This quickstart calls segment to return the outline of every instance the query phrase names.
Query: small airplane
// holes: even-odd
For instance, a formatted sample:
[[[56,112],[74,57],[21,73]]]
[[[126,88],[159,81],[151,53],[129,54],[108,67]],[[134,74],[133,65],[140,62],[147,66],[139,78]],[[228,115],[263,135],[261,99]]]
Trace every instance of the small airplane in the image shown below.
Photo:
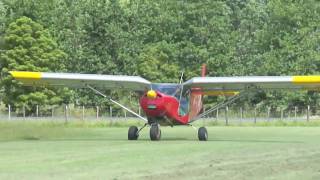
[[[249,91],[263,89],[288,89],[297,90],[301,89],[314,90],[318,90],[320,86],[320,76],[249,76],[227,77],[206,77],[206,68],[203,64],[201,72],[201,77],[195,77],[185,82],[182,82],[182,75],[179,84],[169,83],[153,83],[141,77],[135,76],[109,75],[90,74],[68,73],[26,72],[28,71],[10,71],[10,74],[16,79],[22,82],[26,85],[39,86],[44,86],[48,85],[78,88],[88,88],[99,94],[119,106],[128,111],[145,122],[145,125],[139,129],[135,126],[131,126],[128,131],[128,140],[137,140],[142,129],[148,125],[150,126],[150,140],[161,140],[161,134],[160,126],[192,125],[191,123],[212,112],[219,108],[227,105],[233,102]],[[98,88],[111,89],[111,90],[122,89],[134,91],[140,93],[140,105],[145,113],[146,118],[142,116],[99,91]],[[204,112],[202,111],[203,105],[202,101],[204,95],[219,96],[217,95],[230,96],[226,101],[218,104]],[[198,130],[198,139],[205,142],[208,138],[208,133],[205,127],[200,127]]]

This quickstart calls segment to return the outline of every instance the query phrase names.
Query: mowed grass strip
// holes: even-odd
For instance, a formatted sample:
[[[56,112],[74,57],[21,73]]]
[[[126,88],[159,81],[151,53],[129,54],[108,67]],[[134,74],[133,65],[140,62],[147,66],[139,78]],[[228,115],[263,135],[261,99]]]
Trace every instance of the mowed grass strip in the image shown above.
[[[0,123],[0,179],[128,179],[291,179],[320,179],[320,127],[208,127],[209,141],[200,143],[197,139],[197,133],[192,127],[162,127],[162,140],[158,142],[149,141],[149,127],[143,130],[138,141],[127,141],[127,127],[114,127],[75,125],[66,125],[62,123],[39,123],[35,122],[29,123],[7,123]]]

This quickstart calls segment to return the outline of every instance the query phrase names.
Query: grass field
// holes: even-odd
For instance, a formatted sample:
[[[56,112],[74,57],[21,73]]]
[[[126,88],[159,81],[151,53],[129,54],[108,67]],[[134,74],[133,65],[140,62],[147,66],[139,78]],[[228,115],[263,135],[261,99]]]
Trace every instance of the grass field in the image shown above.
[[[127,141],[127,127],[105,127],[67,126],[60,124],[21,123],[0,123],[0,179],[225,179],[253,179],[298,179],[320,179],[320,127],[208,127],[209,141],[200,143],[197,139],[197,133],[192,127],[162,127],[162,140],[158,142],[151,142],[148,135],[149,129],[143,131],[138,141]]]

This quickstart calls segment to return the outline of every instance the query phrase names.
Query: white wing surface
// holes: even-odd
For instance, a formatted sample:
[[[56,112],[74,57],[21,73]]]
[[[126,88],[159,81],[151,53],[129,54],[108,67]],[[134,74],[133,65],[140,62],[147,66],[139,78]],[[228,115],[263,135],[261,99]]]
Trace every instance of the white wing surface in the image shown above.
[[[151,84],[149,81],[143,78],[136,76],[109,75],[90,74],[68,73],[52,73],[36,72],[14,71],[10,71],[10,74],[16,79],[22,81],[26,85],[30,85],[34,86],[45,85],[70,87],[79,88],[84,88],[88,85],[101,88],[108,89],[114,89],[112,90],[120,89],[124,89],[136,91],[144,91],[150,88]]]
[[[227,92],[234,92],[252,89],[297,89],[320,90],[320,76],[241,76],[237,77],[196,77],[191,79],[184,83],[184,88],[188,89],[192,89],[195,91],[200,91],[204,93],[207,92],[213,92],[211,93],[217,92],[216,94]]]

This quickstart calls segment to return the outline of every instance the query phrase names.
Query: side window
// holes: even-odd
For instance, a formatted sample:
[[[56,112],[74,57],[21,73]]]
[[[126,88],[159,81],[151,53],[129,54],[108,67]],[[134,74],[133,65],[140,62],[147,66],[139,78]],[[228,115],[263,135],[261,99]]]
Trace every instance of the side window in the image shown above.
[[[183,116],[187,114],[189,111],[189,106],[190,94],[191,93],[187,92],[181,97],[179,109],[179,115]]]

